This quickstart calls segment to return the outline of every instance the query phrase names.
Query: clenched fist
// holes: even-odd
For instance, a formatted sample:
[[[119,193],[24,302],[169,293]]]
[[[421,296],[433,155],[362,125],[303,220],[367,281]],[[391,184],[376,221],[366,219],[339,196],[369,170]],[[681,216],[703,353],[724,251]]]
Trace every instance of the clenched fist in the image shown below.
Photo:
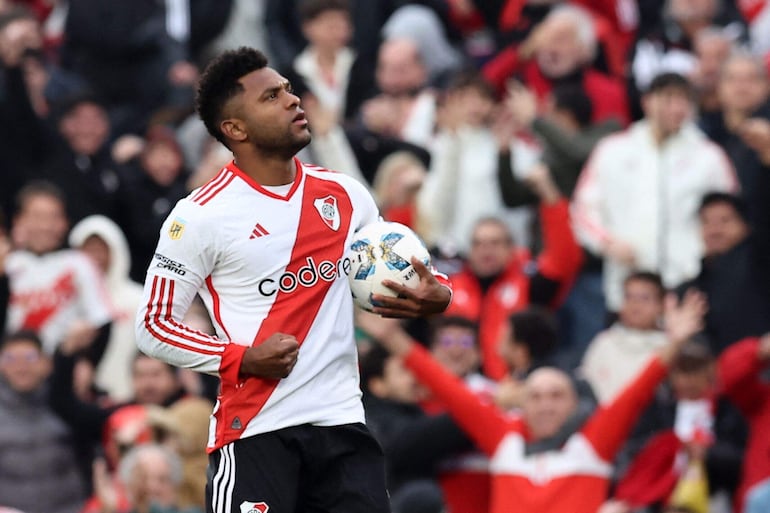
[[[259,345],[248,348],[244,354],[240,369],[242,375],[264,378],[279,379],[287,377],[292,370],[298,358],[299,344],[294,336],[276,332]]]

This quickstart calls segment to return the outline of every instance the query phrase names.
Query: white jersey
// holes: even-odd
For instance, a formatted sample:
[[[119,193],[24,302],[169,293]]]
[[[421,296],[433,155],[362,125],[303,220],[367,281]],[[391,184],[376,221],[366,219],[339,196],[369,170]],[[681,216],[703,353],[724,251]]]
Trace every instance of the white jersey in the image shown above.
[[[99,327],[111,321],[112,313],[111,304],[102,277],[96,268],[86,256],[77,250],[61,250],[41,255],[22,250],[13,252],[7,257],[6,271],[9,278],[10,298],[7,316],[7,330],[11,332],[24,329],[35,331],[41,338],[45,351],[50,355],[63,340],[74,321],[83,320]]]
[[[137,315],[137,341],[142,351],[174,365],[221,376],[221,393],[212,415],[208,447],[211,451],[235,440],[299,424],[330,426],[364,421],[353,327],[353,304],[346,277],[351,263],[343,256],[355,230],[379,219],[378,209],[365,187],[350,177],[296,161],[297,177],[284,196],[259,185],[231,163],[206,185],[180,200],[162,227],[157,250],[148,271],[143,304]],[[276,332],[291,334],[301,343],[297,363],[287,379],[239,378],[239,366],[246,347],[260,343]],[[200,294],[216,327],[216,338],[190,329],[180,322],[196,294]]]

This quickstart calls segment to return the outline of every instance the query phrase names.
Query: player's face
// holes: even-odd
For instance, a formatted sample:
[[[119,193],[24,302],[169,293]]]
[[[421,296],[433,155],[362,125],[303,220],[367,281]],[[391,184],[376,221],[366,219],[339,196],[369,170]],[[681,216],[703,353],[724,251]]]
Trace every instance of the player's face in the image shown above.
[[[18,216],[14,228],[15,234],[23,247],[37,254],[43,254],[58,249],[62,244],[68,228],[68,224],[64,207],[58,199],[48,195],[38,195],[27,198]]]
[[[245,137],[241,142],[248,142],[262,152],[284,158],[291,158],[309,143],[311,138],[304,112],[300,107],[300,100],[292,91],[289,81],[271,68],[262,68],[246,75],[239,80],[245,90],[233,103],[233,116],[242,126]]]

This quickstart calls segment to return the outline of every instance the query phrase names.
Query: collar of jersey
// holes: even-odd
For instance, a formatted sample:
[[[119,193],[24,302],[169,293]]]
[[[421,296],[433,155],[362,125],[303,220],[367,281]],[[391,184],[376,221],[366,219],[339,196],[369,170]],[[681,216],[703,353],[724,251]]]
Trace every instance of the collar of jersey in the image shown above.
[[[294,160],[296,168],[296,173],[294,181],[291,188],[285,196],[280,195],[266,189],[237,167],[237,166],[233,160],[227,165],[227,169],[229,170],[258,192],[272,198],[286,201],[290,200],[302,182],[303,176],[302,166],[299,160],[295,156]]]

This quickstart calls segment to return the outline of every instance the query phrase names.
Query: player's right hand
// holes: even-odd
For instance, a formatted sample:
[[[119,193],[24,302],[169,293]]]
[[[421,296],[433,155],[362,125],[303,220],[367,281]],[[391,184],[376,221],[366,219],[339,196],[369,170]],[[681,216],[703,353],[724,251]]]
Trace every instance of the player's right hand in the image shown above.
[[[244,354],[240,370],[242,375],[253,376],[263,378],[279,379],[287,377],[295,366],[298,357],[299,343],[295,337],[287,334],[275,333],[258,345],[249,347]]]

